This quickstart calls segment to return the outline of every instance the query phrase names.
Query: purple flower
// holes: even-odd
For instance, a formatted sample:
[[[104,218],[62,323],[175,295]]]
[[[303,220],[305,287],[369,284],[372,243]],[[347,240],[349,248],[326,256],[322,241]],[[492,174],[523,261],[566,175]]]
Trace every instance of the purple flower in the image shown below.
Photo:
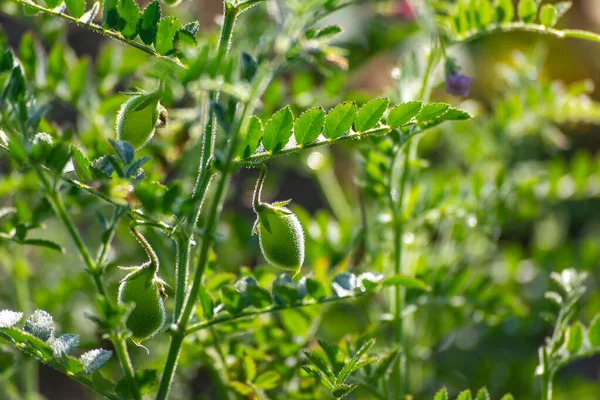
[[[463,75],[455,71],[451,71],[453,72],[446,74],[446,93],[456,96],[468,96],[470,91],[472,81],[473,77]]]

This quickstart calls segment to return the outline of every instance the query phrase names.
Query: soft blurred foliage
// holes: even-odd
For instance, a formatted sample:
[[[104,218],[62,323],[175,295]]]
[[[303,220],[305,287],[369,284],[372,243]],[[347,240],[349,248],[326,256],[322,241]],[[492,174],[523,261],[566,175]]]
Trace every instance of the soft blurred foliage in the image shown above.
[[[410,387],[415,399],[431,398],[441,386],[453,393],[487,386],[493,399],[510,392],[518,399],[540,398],[539,380],[534,376],[540,347],[553,328],[540,315],[556,310],[543,294],[554,289],[549,273],[569,268],[590,273],[577,318],[588,325],[600,307],[598,286],[600,246],[600,104],[596,103],[600,71],[598,44],[543,36],[525,32],[489,35],[448,49],[466,74],[475,78],[469,98],[452,98],[443,91],[443,67],[435,72],[431,100],[448,102],[475,115],[475,119],[439,125],[419,138],[406,197],[403,267],[432,287],[431,293],[409,289],[405,328],[410,368]],[[386,204],[386,185],[397,185],[398,175],[387,181],[394,139],[381,137],[296,153],[271,160],[263,197],[270,200],[293,198],[293,208],[305,228],[307,250],[304,271],[324,280],[340,271],[385,273],[393,245],[391,213]],[[253,362],[260,372],[277,371],[285,385],[268,391],[270,398],[325,398],[330,394],[300,368],[307,362],[302,350],[322,352],[315,339],[341,344],[342,352],[352,356],[365,336],[378,339],[370,353],[384,354],[393,349],[388,295],[384,292],[345,302],[286,311],[216,326],[202,331],[185,344],[171,398],[188,399],[224,398],[218,375],[224,372],[243,389]],[[21,60],[39,103],[52,105],[43,130],[52,135],[73,135],[91,160],[109,151],[116,112],[131,88],[154,89],[164,66],[137,50],[44,15],[22,18],[15,2],[1,0],[0,22],[4,35]],[[388,96],[394,104],[414,99],[429,39],[426,23],[403,10],[403,0],[373,2],[344,9],[323,21],[346,29],[332,44],[347,60],[348,71],[298,60],[269,86],[258,116],[265,119],[288,103],[296,116],[309,107],[322,106],[326,109],[348,99],[360,104],[379,95]],[[110,347],[85,314],[95,312],[94,287],[62,225],[52,215],[33,172],[20,170],[0,152],[0,207],[16,207],[14,216],[0,220],[0,230],[6,233],[20,224],[45,227],[32,230],[29,238],[50,239],[66,248],[64,252],[0,242],[0,309],[48,310],[61,332],[79,332],[83,348]],[[127,181],[113,181],[98,189],[114,198],[141,203],[152,215],[166,219],[179,204],[151,204],[155,197],[177,187],[188,194],[193,186],[201,148],[193,92],[181,74],[170,86],[163,104],[169,111],[169,122],[136,157],[148,156],[145,183],[132,190]],[[266,264],[251,230],[255,218],[250,205],[257,171],[245,168],[235,176],[226,201],[208,284],[218,288],[251,273],[266,287],[278,272]],[[94,250],[111,219],[113,207],[71,186],[64,198],[87,244]],[[600,360],[597,356],[573,363],[556,375],[555,399],[593,400],[600,398]],[[278,31],[276,1],[250,10],[236,27],[234,52],[258,53]],[[123,222],[110,249],[106,283],[113,299],[123,274],[116,267],[140,264],[147,258]],[[185,20],[190,14],[201,20],[200,47],[184,49],[189,61],[201,58],[202,44],[217,41],[215,17],[222,11],[218,0],[188,1],[167,11]],[[175,277],[175,247],[159,230],[143,230],[159,257],[169,296],[173,296]],[[49,399],[93,398],[51,369],[40,368],[41,393]],[[593,0],[579,0],[558,26],[600,31],[600,4]],[[150,351],[130,346],[136,367],[161,369],[167,343],[160,334],[144,344]],[[0,399],[3,383],[11,381],[21,357],[0,341]],[[102,372],[115,381],[121,374],[114,358]],[[361,385],[351,396],[357,399],[376,398]],[[83,70],[83,87],[77,91],[77,72]],[[454,2],[438,0],[439,10]]]

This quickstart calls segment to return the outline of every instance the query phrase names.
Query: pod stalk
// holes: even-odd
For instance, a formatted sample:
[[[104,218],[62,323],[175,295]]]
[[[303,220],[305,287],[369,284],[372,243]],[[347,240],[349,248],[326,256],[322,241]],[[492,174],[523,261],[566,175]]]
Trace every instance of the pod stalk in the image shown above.
[[[259,167],[261,169],[256,185],[253,198],[253,210],[257,213],[261,208],[262,204],[261,200],[263,187],[265,178],[267,173],[267,169],[264,164]]]

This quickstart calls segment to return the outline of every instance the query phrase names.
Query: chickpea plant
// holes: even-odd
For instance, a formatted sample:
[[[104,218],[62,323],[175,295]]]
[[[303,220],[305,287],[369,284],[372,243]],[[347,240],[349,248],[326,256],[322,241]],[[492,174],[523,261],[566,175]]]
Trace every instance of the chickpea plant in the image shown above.
[[[328,398],[503,400],[526,398],[553,399],[558,371],[569,363],[600,353],[600,316],[586,310],[587,323],[576,321],[599,247],[592,234],[567,251],[550,244],[529,255],[518,244],[504,247],[499,234],[517,224],[553,229],[563,221],[554,211],[569,201],[592,201],[599,196],[591,182],[600,182],[598,161],[580,152],[568,166],[556,155],[567,140],[560,127],[572,122],[600,125],[600,110],[585,82],[565,85],[527,78],[543,61],[542,51],[514,55],[513,65],[504,67],[504,91],[493,100],[492,111],[472,117],[466,99],[476,78],[464,74],[454,48],[489,36],[516,31],[558,39],[579,39],[600,44],[599,34],[556,26],[571,2],[488,0],[286,0],[224,0],[218,36],[189,19],[192,2],[117,0],[7,0],[0,3],[0,12],[31,27],[14,50],[5,34],[0,35],[0,165],[5,183],[0,186],[0,250],[6,282],[0,300],[0,399],[32,399],[39,392],[37,360],[87,387],[92,395],[109,399],[242,398],[305,399]],[[535,320],[536,332],[519,331],[531,340],[545,336],[536,321],[542,314],[555,330],[540,344],[538,369],[529,362],[517,362],[521,380],[513,385],[482,380],[466,381],[446,372],[472,368],[454,362],[465,354],[444,358],[445,350],[464,337],[483,336],[510,320]],[[346,27],[331,23],[345,10],[371,10],[372,25],[406,26],[393,44],[379,38],[379,44],[400,53],[402,62],[392,71],[393,83],[380,95],[352,93],[343,86],[351,68],[369,58],[340,39]],[[311,215],[291,200],[264,202],[272,187],[265,176],[289,165],[314,176],[330,211]],[[534,269],[543,284],[549,275],[559,289],[545,293],[559,313],[547,312],[545,299],[529,299],[515,273],[504,279],[486,267],[498,265],[510,272],[527,262],[552,267]],[[79,58],[67,43],[67,25],[114,39],[97,51],[95,65],[86,55]],[[250,175],[256,182],[251,206],[255,223],[226,207],[229,194],[240,191],[238,180]],[[339,147],[352,168],[355,199],[347,198],[333,167]],[[526,140],[534,141],[543,155],[514,156]],[[190,385],[198,371],[208,377],[199,396]],[[85,304],[87,325],[70,334],[62,330],[83,322],[79,300]],[[427,159],[435,145],[442,149],[440,165]],[[535,358],[537,345],[515,356]],[[256,254],[261,251],[256,268],[247,254]],[[60,117],[60,108],[67,108],[74,117]],[[26,357],[7,350],[10,343]],[[399,51],[398,40],[412,44]]]

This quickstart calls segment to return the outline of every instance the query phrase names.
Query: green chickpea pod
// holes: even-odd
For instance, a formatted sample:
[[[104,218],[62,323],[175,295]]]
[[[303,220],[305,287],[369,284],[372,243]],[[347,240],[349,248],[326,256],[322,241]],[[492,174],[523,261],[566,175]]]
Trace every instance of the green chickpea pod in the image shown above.
[[[137,150],[145,146],[151,139],[156,131],[157,125],[161,126],[164,125],[164,121],[158,117],[164,115],[164,108],[160,105],[161,89],[157,91],[132,95],[121,107],[117,115],[116,122],[116,136],[118,140],[129,142]]]
[[[148,253],[150,260],[142,265],[126,269],[132,270],[121,282],[118,293],[118,304],[125,306],[134,304],[133,308],[127,317],[125,324],[126,328],[132,333],[132,338],[136,343],[140,343],[158,333],[166,320],[164,285],[163,281],[158,277],[158,259],[148,243],[142,235],[132,228],[132,232]]]
[[[304,261],[305,249],[303,228],[298,218],[291,210],[285,207],[290,201],[278,202],[270,204],[260,202],[260,196],[264,179],[266,173],[266,169],[262,169],[255,191],[253,207],[257,215],[257,219],[253,229],[253,233],[258,235],[262,254],[269,263],[279,268],[290,271],[300,272]]]

